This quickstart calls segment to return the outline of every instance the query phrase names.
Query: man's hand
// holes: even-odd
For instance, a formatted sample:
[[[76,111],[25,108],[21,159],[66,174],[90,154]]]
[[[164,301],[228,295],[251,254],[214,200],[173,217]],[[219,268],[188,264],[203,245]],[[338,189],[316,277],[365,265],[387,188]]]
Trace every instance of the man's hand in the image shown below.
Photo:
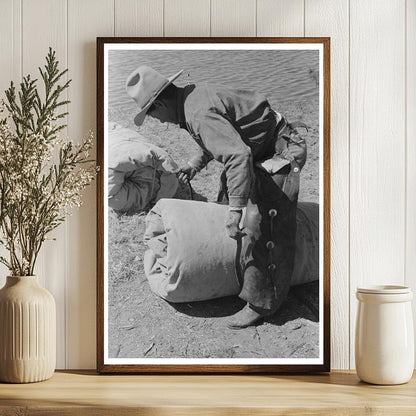
[[[226,224],[226,228],[228,235],[232,238],[237,240],[242,238],[245,235],[239,227],[242,215],[242,211],[241,210],[235,211],[237,210],[230,210],[229,212],[229,216]]]
[[[197,172],[197,170],[193,167],[188,164],[183,166],[178,170],[177,176],[179,180],[182,184],[187,184],[187,181],[193,179]]]

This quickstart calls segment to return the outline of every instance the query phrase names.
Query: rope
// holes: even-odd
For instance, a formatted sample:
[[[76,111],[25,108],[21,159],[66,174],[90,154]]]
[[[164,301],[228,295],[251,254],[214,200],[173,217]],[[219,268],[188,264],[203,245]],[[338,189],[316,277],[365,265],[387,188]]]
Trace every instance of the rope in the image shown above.
[[[188,178],[187,177],[187,182],[189,189],[190,195],[190,199],[193,200],[194,200],[194,194],[193,189],[191,184],[191,180]]]

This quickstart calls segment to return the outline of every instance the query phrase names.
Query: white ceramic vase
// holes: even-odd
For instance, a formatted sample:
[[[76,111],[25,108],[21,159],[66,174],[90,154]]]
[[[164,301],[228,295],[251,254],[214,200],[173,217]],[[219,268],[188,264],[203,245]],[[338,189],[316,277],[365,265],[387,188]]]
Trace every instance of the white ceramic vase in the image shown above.
[[[414,335],[411,302],[413,295],[410,288],[402,286],[375,286],[367,288],[358,288],[356,295],[359,301],[357,318],[355,348],[355,361],[357,373],[361,380],[368,383],[384,385],[389,385],[406,383],[411,379],[414,367]]]
[[[12,383],[25,383],[36,382],[48,379],[53,375],[56,364],[56,313],[54,297],[45,289],[40,287],[36,276],[24,276],[20,277],[8,276],[4,287],[0,291],[0,381]]]

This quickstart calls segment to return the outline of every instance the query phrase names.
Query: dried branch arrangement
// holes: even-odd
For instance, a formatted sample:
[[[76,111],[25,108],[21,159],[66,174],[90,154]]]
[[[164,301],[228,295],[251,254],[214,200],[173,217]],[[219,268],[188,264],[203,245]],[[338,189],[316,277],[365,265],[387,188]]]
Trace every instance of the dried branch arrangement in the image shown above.
[[[63,80],[67,70],[60,71],[55,53],[50,47],[44,68],[39,70],[44,86],[42,94],[38,90],[37,81],[28,75],[24,77],[18,91],[12,81],[6,92],[6,101],[0,104],[0,246],[4,246],[9,252],[9,258],[0,257],[0,262],[7,266],[12,276],[29,276],[34,274],[34,267],[41,247],[50,232],[60,225],[70,213],[72,207],[81,205],[82,191],[93,181],[97,170],[95,161],[91,159],[89,154],[93,145],[92,132],[78,144],[61,138],[58,133],[67,126],[61,121],[69,114],[63,110],[69,102],[60,98],[71,82]]]

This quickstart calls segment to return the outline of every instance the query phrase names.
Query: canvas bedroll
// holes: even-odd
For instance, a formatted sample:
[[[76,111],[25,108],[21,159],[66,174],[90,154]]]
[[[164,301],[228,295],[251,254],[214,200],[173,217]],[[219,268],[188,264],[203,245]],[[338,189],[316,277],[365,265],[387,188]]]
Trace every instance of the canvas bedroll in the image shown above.
[[[146,216],[146,230],[144,239],[148,246],[144,259],[144,269],[152,291],[161,297],[171,302],[187,302],[207,300],[237,294],[241,291],[235,268],[236,261],[237,243],[227,235],[224,225],[228,215],[228,207],[214,203],[168,199],[161,199]],[[319,205],[312,203],[298,203],[295,265],[291,279],[291,285],[297,285],[319,279]]]
[[[168,153],[158,147],[146,142],[144,137],[138,133],[114,123],[109,123],[108,136],[109,159],[108,164],[108,205],[117,211],[127,213],[133,213],[141,211],[151,202],[155,202],[162,198],[170,198],[175,194],[178,187],[178,181],[175,174],[178,170],[178,166]]]

